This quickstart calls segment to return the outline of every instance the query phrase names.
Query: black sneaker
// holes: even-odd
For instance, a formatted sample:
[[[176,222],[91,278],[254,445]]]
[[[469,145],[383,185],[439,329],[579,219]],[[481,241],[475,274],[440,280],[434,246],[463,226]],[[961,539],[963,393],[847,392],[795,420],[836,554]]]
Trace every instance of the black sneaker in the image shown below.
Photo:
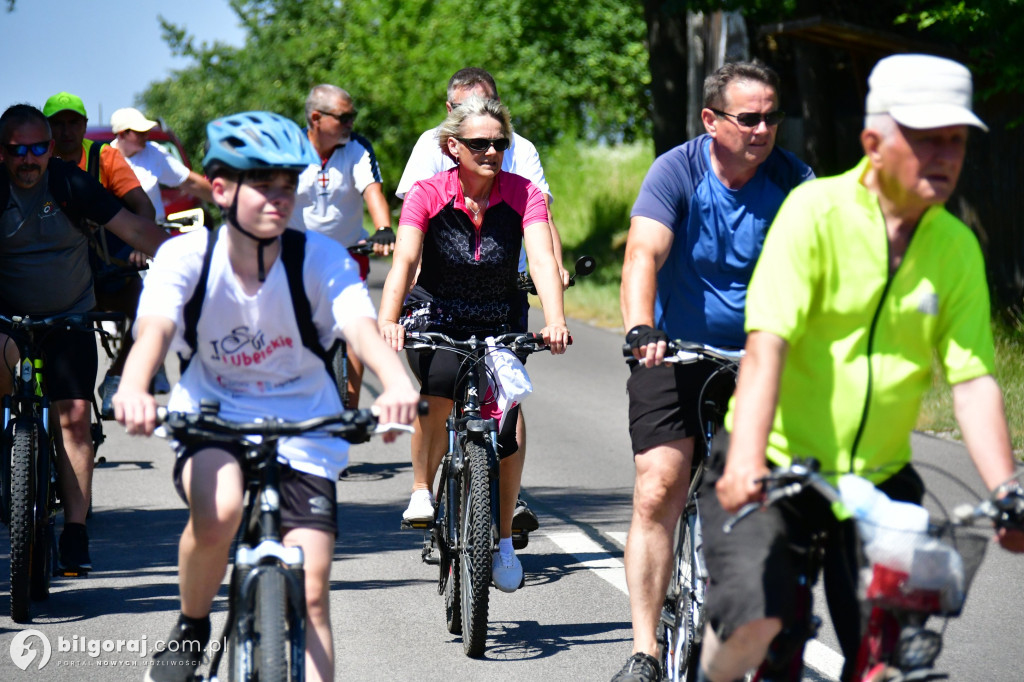
[[[512,531],[531,532],[537,530],[539,526],[539,522],[537,516],[528,506],[522,498],[518,498],[513,514],[512,527]]]
[[[89,541],[85,525],[76,523],[65,523],[59,540],[58,565],[60,572],[66,575],[85,574],[93,568],[89,554]]]
[[[179,620],[172,630],[165,646],[153,656],[144,678],[145,682],[191,682],[196,679],[195,672],[202,660],[204,651],[209,638],[209,626],[207,620],[206,633],[197,633],[196,628]]]
[[[611,682],[659,682],[662,678],[659,662],[653,657],[644,653],[636,653],[631,656],[621,670],[613,677]]]

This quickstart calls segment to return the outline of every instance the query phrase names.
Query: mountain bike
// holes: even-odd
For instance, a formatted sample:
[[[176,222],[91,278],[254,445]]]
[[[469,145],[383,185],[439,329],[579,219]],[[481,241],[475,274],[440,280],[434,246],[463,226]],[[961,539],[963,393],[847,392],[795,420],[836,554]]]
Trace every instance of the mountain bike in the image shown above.
[[[942,647],[942,632],[926,628],[929,617],[947,619],[959,616],[971,583],[991,539],[991,533],[967,529],[985,518],[997,527],[1024,530],[1024,494],[1018,493],[997,500],[995,496],[957,507],[949,518],[927,521],[927,512],[917,505],[902,505],[920,510],[924,521],[919,528],[912,528],[888,512],[878,519],[857,517],[856,532],[864,557],[859,563],[859,599],[870,609],[866,628],[862,637],[853,679],[862,682],[923,682],[948,679],[948,674],[932,669]],[[746,678],[751,682],[764,680],[797,682],[802,679],[804,646],[815,635],[821,620],[813,615],[813,590],[824,554],[825,533],[815,533],[808,547],[793,548],[798,569],[797,622],[779,633],[762,665]],[[725,525],[725,533],[753,512],[791,499],[808,490],[828,501],[840,521],[854,516],[841,494],[820,472],[820,464],[813,458],[795,459],[789,467],[775,469],[760,481],[765,488],[765,500],[744,505]],[[1024,474],[1023,470],[1010,480],[1019,480]]]
[[[664,364],[686,364],[705,362],[715,366],[701,387],[697,409],[702,428],[702,438],[692,458],[691,475],[686,501],[676,532],[673,568],[658,627],[657,636],[664,679],[675,682],[696,680],[705,620],[703,607],[709,576],[704,560],[700,510],[699,489],[703,479],[704,461],[711,448],[712,440],[722,423],[733,391],[743,350],[728,350],[704,344],[676,340],[669,342]],[[627,343],[622,350],[628,364],[637,364]]]
[[[279,439],[300,434],[342,438],[352,443],[366,442],[373,433],[393,429],[412,431],[411,427],[391,424],[379,425],[373,409],[347,410],[337,414],[291,422],[269,417],[248,422],[230,421],[218,416],[220,406],[217,401],[203,400],[198,413],[169,412],[160,407],[161,434],[183,444],[216,442],[241,445],[245,450],[241,463],[245,482],[246,502],[234,554],[235,559],[230,581],[228,613],[219,646],[214,647],[208,679],[216,682],[224,650],[229,651],[228,679],[240,682],[302,681],[305,677],[305,603],[303,553],[301,547],[285,547],[282,542],[279,486],[282,466],[277,459]]]
[[[457,353],[463,358],[456,397],[447,424],[449,448],[442,461],[434,519],[431,523],[420,524],[403,521],[403,527],[422,528],[430,533],[430,541],[424,546],[423,557],[428,563],[432,548],[438,551],[439,577],[438,592],[445,596],[446,623],[449,633],[462,635],[464,652],[471,657],[482,657],[486,642],[492,555],[497,547],[497,527],[499,516],[499,463],[497,454],[498,420],[481,415],[487,383],[486,355],[498,349],[508,349],[520,357],[549,348],[541,336],[534,334],[510,333],[494,336],[492,346],[475,336],[459,341],[438,332],[408,332],[405,347],[411,350],[432,350]]]
[[[103,320],[115,322],[123,318],[122,314],[90,312],[35,318],[27,316],[0,316],[0,330],[17,346],[20,359],[18,367],[12,369],[13,393],[2,397],[3,427],[2,456],[0,460],[0,515],[10,531],[10,608],[12,621],[26,623],[31,621],[31,602],[48,599],[51,577],[56,574],[77,578],[85,572],[58,571],[56,564],[55,519],[61,507],[57,484],[57,445],[59,437],[51,431],[50,399],[46,394],[44,359],[38,344],[49,331],[61,329],[106,333],[95,325]],[[93,446],[97,449],[104,439],[101,423],[97,420],[91,427]]]

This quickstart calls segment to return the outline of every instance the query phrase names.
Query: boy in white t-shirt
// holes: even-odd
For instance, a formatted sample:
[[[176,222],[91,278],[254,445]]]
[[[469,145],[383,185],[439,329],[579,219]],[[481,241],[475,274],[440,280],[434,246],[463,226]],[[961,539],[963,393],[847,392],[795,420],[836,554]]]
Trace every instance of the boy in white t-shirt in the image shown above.
[[[191,343],[184,338],[184,307],[198,286],[209,237],[202,231],[178,237],[158,252],[146,279],[135,328],[136,338],[114,401],[115,415],[131,434],[151,434],[156,425],[156,401],[147,391],[151,378],[169,350],[194,351],[189,366],[171,394],[168,407],[177,411],[197,411],[200,399],[219,399],[224,418],[248,420],[273,414],[289,421],[339,412],[343,405],[321,359],[302,343],[281,254],[281,236],[294,209],[297,174],[310,163],[313,152],[297,124],[273,113],[249,112],[212,121],[207,128],[210,147],[203,166],[212,183],[213,197],[227,218],[212,249],[201,313]],[[179,545],[179,575],[182,613],[169,638],[180,644],[158,653],[146,676],[147,681],[191,680],[210,635],[209,611],[227,568],[228,554],[242,514],[243,474],[233,453],[213,445],[180,452],[174,469],[175,487],[189,505],[190,517]],[[303,547],[308,630],[306,660],[307,679],[333,679],[333,649],[329,616],[329,575],[336,533],[335,480],[347,461],[347,443],[341,440],[292,438],[281,441],[280,453],[289,465],[282,476],[282,521],[285,544]],[[376,402],[382,422],[412,423],[419,398],[398,357],[376,332],[375,312],[356,265],[340,245],[321,235],[308,233],[302,277],[320,343],[328,348],[335,338],[343,338],[381,380],[385,389]]]

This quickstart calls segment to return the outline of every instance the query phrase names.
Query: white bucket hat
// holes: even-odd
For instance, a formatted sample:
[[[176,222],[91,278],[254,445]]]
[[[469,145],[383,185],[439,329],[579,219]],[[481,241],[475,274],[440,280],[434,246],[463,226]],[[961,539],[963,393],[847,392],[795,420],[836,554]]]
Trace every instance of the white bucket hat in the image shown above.
[[[116,110],[111,115],[110,119],[111,129],[115,135],[126,130],[131,130],[139,132],[147,132],[159,124],[157,122],[147,119],[138,109],[129,107]]]
[[[956,61],[924,54],[899,54],[882,59],[876,64],[868,78],[869,91],[866,102],[866,114],[888,114],[900,124],[912,129],[926,129],[957,125],[971,125],[988,132],[988,127],[972,112],[972,78],[969,70]]]

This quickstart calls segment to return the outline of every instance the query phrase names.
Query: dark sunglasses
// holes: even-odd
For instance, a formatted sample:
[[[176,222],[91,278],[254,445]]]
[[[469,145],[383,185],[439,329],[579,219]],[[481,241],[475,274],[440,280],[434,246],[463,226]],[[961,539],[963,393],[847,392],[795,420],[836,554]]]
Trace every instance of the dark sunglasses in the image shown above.
[[[318,110],[321,114],[335,118],[342,124],[351,124],[356,118],[359,112],[355,111],[339,114]]]
[[[734,118],[739,125],[749,128],[754,128],[758,126],[762,120],[769,126],[777,126],[785,117],[785,112],[778,110],[764,114],[752,112],[746,112],[738,114],[732,114],[719,110],[710,108],[716,115],[730,117]]]
[[[25,157],[30,153],[34,156],[38,157],[43,155],[49,150],[50,140],[46,140],[38,142],[25,144],[5,144],[4,147],[9,154],[15,157]]]
[[[473,152],[486,152],[492,145],[497,152],[502,152],[509,148],[511,142],[506,138],[497,138],[493,139],[481,138],[468,138],[456,137],[456,139]]]

